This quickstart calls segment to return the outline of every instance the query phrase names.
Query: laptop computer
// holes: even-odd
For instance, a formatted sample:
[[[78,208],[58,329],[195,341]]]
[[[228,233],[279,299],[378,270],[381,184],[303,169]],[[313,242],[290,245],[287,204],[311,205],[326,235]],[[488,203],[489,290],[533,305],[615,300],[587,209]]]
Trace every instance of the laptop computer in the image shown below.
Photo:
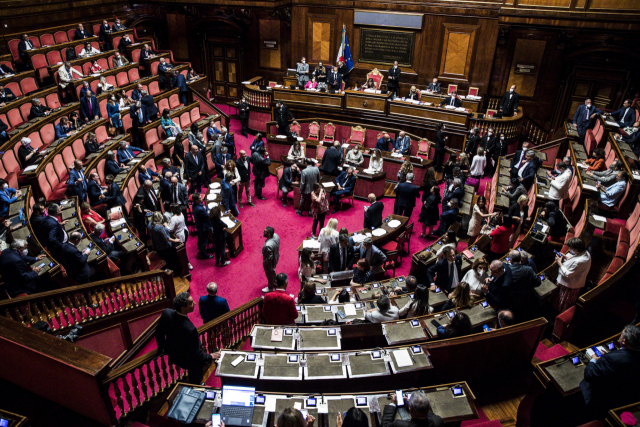
[[[251,427],[254,409],[255,393],[255,388],[251,387],[229,386],[223,386],[222,395],[222,403],[220,411],[222,421],[227,425],[232,426],[236,426]]]

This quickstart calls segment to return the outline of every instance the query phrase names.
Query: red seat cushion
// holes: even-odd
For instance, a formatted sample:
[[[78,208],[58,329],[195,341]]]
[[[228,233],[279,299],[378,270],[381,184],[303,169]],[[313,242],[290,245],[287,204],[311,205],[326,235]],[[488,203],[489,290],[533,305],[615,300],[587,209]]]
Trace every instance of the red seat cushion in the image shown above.
[[[629,249],[629,243],[623,242],[619,242],[617,247],[616,254],[615,256],[622,259],[626,259]]]
[[[628,246],[630,242],[630,235],[629,230],[624,227],[620,229],[620,233],[618,239],[618,243],[626,243]]]
[[[622,266],[624,264],[624,260],[620,258],[616,257],[614,257],[607,271],[607,273],[611,274],[612,275],[616,273]]]

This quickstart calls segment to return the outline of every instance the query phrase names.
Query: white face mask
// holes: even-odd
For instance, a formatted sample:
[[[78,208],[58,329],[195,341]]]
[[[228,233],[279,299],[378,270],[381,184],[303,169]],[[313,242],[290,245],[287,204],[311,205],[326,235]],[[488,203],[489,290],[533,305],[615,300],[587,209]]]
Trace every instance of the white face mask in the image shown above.
[[[23,257],[28,255],[28,249],[23,249],[21,252],[21,256],[23,256]]]
[[[502,140],[506,139],[504,137],[500,137],[501,141]]]
[[[493,133],[494,132],[488,132],[488,134],[490,137]]]
[[[3,185],[3,189],[5,190],[9,188],[7,187],[9,187],[7,183],[6,183],[4,184]]]
[[[589,108],[591,107],[591,104],[586,104],[586,107]]]
[[[485,269],[478,269],[477,272],[479,276],[480,274],[480,276],[484,274],[485,273]]]
[[[112,98],[110,99],[115,101],[117,99],[114,97],[110,97]]]
[[[510,88],[510,92],[513,93],[514,91],[513,87],[511,90]]]

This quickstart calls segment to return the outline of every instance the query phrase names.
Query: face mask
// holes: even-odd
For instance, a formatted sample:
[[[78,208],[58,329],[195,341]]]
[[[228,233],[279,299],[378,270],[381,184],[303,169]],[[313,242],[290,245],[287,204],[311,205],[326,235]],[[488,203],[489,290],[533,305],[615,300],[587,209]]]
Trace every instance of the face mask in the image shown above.
[[[502,137],[499,139],[503,140],[506,138]]]
[[[591,104],[586,104],[586,107],[589,108],[591,107]]]
[[[21,256],[23,256],[23,257],[28,255],[28,249],[23,249],[21,252]]]
[[[111,100],[115,101],[117,99],[115,97],[111,97]]]
[[[485,269],[478,269],[477,271],[478,275],[483,275],[485,273]]]
[[[5,190],[9,188],[7,187],[9,187],[7,183],[6,183],[4,184],[3,185],[3,189]]]
[[[488,134],[490,137],[493,133],[494,132],[488,132]]]
[[[514,89],[510,89],[510,92],[513,93],[514,91]]]

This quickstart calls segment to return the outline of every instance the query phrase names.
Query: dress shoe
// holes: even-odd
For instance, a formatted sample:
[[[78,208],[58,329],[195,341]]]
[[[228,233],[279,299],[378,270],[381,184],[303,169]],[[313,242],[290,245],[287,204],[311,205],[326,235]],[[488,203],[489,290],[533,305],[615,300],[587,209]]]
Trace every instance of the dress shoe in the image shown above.
[[[268,293],[273,291],[271,290],[267,287],[263,288],[262,291],[264,293]]]
[[[201,259],[210,259],[214,257],[214,255],[212,254],[209,254],[205,255],[198,255],[198,258]]]
[[[281,205],[286,208],[288,206],[286,205],[288,204],[284,203]]]
[[[259,200],[267,200],[267,198],[263,197],[258,197]]]
[[[333,214],[337,213],[337,209],[336,211],[335,209],[331,211],[331,214]]]
[[[230,263],[230,261],[227,261],[221,264],[221,266],[224,266],[222,267],[229,265]]]
[[[239,203],[239,208],[243,208],[243,204],[241,203]]]
[[[301,211],[296,211],[296,214],[301,217],[303,216]]]
[[[256,205],[251,202],[249,202],[248,205],[252,207],[256,207],[254,206]]]

